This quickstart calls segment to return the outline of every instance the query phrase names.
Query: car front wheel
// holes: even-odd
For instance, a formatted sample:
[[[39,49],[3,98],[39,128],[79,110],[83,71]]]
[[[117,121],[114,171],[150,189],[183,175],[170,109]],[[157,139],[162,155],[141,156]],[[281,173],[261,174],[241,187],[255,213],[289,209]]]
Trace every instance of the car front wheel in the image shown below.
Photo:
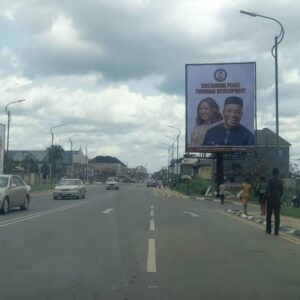
[[[9,202],[8,198],[5,198],[3,201],[2,209],[1,209],[3,214],[7,214],[9,210]]]
[[[27,210],[29,206],[29,196],[27,195],[24,201],[24,203],[21,207],[20,205],[21,210]]]

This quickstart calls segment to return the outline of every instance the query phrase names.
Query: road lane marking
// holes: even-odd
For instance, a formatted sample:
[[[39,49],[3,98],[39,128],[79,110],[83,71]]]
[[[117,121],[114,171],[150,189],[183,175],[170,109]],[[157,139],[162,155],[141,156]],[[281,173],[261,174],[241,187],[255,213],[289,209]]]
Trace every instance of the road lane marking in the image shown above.
[[[110,209],[106,209],[105,211],[102,211],[102,214],[107,214],[115,210],[112,208],[108,208]]]
[[[150,219],[150,231],[155,231],[155,223],[154,219]]]
[[[242,223],[247,224],[251,226],[261,230],[261,231],[265,231],[265,226],[259,225],[256,223],[254,223],[251,221],[246,220],[242,219],[241,218],[234,215],[229,214],[222,211],[220,211],[218,212],[229,217]],[[286,240],[291,242],[300,246],[300,240],[296,238],[290,236],[284,233],[280,233],[279,237]]]
[[[200,217],[200,216],[192,212],[187,211],[183,211],[184,214],[187,214],[192,216],[193,217]]]
[[[148,250],[147,267],[147,272],[153,273],[157,272],[156,263],[156,252],[155,243],[155,239],[149,239],[148,242]]]
[[[81,202],[83,203],[78,203],[64,206],[59,208],[55,208],[44,211],[38,212],[39,213],[34,213],[29,215],[17,218],[5,220],[0,222],[0,226],[2,224],[9,223],[15,221],[17,221],[29,218],[29,217],[38,216],[45,213],[52,212],[56,212],[58,210],[62,209],[69,208],[83,204],[87,203],[89,202]]]
[[[87,202],[80,202],[82,203],[78,203],[71,205],[69,205],[59,208],[52,209],[37,213],[31,214],[31,215],[19,218],[12,219],[0,222],[0,227],[6,227],[10,225],[16,224],[22,222],[28,221],[34,219],[47,215],[62,211],[68,209],[83,205],[89,203]]]
[[[150,206],[151,210],[155,209],[154,208],[154,205],[153,204]]]
[[[155,211],[151,210],[150,215],[152,217],[154,217],[154,212]]]

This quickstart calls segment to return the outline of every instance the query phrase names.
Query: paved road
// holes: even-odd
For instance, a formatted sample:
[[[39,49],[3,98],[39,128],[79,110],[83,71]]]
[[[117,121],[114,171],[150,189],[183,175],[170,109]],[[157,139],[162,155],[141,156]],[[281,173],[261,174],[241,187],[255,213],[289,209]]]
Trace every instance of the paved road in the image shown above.
[[[123,184],[118,191],[106,191],[104,185],[93,185],[88,187],[87,198],[82,200],[53,200],[50,194],[34,196],[30,209],[26,212],[15,210],[6,216],[0,215],[0,239],[1,243],[0,278],[1,299],[43,300],[96,299],[110,300],[153,299],[165,300],[234,299],[300,299],[300,243],[289,241],[281,237],[267,236],[262,230],[224,212],[227,209],[214,202],[161,196],[157,190],[136,184]]]

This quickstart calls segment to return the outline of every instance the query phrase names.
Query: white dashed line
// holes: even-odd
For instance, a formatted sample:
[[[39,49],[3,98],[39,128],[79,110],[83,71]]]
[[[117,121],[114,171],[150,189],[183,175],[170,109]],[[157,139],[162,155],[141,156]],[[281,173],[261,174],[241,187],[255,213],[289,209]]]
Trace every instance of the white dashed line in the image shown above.
[[[150,219],[150,231],[155,231],[155,223],[154,219]]]
[[[187,211],[183,211],[184,214],[187,214],[193,217],[198,217],[200,216],[192,212]]]
[[[155,239],[149,239],[148,242],[148,251],[147,268],[147,272],[154,273],[157,271],[156,266],[156,254]]]
[[[0,223],[0,227],[6,227],[10,225],[16,224],[22,222],[28,221],[34,219],[47,215],[60,212],[64,210],[72,208],[83,205],[89,203],[87,202],[83,202],[72,205],[68,205],[63,207],[52,209],[45,211],[29,215],[29,216],[13,219],[7,220]]]
[[[108,208],[110,209],[106,209],[106,210],[101,213],[103,214],[107,214],[115,210],[112,208]]]

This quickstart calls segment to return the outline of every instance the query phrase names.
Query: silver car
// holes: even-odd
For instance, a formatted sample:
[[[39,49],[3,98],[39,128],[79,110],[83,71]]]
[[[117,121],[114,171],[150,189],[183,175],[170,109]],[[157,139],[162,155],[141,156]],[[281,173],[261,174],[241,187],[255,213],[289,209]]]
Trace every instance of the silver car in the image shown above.
[[[83,182],[79,179],[63,179],[55,186],[53,194],[53,198],[56,199],[60,198],[61,199],[69,197],[80,199],[81,198],[85,198],[86,194],[86,188]]]
[[[22,179],[17,176],[13,175],[0,175],[0,207],[3,214],[7,214],[10,208],[19,207],[23,210],[27,210],[29,206],[30,201],[30,197],[31,187],[26,184]]]
[[[108,177],[106,181],[106,189],[108,190],[112,189],[115,190],[119,190],[119,185],[118,178],[114,177]]]

